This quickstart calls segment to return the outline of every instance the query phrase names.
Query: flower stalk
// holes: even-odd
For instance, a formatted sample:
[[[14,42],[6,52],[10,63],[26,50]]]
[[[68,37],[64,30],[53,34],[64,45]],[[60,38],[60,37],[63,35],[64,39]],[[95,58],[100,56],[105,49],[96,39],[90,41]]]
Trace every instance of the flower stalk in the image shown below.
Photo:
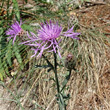
[[[55,78],[57,89],[57,95],[59,107],[59,110],[66,110],[66,106],[65,103],[63,103],[62,104],[62,100],[64,102],[64,99],[63,96],[60,91],[60,86],[57,73],[57,56],[55,52],[53,52],[54,56],[54,70]]]
[[[58,77],[57,72],[57,56],[55,52],[53,52],[54,56],[54,70],[56,83],[57,87],[57,91],[59,95],[60,92],[60,89]]]

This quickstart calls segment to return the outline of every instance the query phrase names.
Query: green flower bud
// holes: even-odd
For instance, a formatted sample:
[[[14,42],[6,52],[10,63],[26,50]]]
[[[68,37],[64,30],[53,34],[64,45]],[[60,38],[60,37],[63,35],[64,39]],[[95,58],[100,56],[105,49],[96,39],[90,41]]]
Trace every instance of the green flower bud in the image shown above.
[[[75,62],[73,54],[68,54],[65,59],[65,67],[68,69],[74,69],[75,65]]]

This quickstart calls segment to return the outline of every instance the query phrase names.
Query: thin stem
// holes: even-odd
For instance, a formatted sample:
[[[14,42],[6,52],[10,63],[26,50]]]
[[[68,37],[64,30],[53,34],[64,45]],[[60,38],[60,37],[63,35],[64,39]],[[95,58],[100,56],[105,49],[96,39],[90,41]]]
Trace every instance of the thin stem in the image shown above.
[[[60,88],[58,77],[57,72],[57,65],[58,67],[57,60],[57,56],[55,52],[53,52],[54,58],[54,65],[52,65],[50,61],[43,55],[43,57],[46,61],[48,64],[49,65],[50,65],[53,70],[55,74],[55,78],[57,89],[57,95],[59,107],[59,110],[66,110],[66,106],[64,102],[64,99],[61,93]]]
[[[45,59],[48,64],[49,66],[50,64],[50,66],[54,71],[54,67],[53,66],[47,58],[42,54],[43,58]]]
[[[53,53],[54,55],[54,70],[56,83],[57,89],[57,99],[58,97],[59,110],[64,110],[61,108],[63,108],[61,103],[61,99],[60,94],[61,96],[60,91],[60,89],[59,84],[57,72],[57,57],[55,52]]]
[[[59,84],[57,72],[57,57],[55,51],[54,54],[54,69],[55,77],[57,88],[58,95],[60,92],[60,90],[59,87],[60,89]]]
[[[43,55],[42,55],[44,59],[45,59],[48,64],[49,65],[50,65],[53,70],[55,74],[55,78],[57,87],[57,91],[59,95],[60,91],[59,87],[60,89],[59,84],[57,73],[57,64],[58,66],[57,61],[57,57],[55,52],[53,52],[54,56],[54,67],[47,58]]]

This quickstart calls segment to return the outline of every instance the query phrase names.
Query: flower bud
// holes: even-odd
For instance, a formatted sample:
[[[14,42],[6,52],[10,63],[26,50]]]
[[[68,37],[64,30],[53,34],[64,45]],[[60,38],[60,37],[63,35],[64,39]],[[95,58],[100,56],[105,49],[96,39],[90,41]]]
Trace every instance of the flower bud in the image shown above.
[[[71,53],[67,55],[65,61],[65,67],[68,69],[74,69],[75,65],[75,62],[73,54],[72,55]]]

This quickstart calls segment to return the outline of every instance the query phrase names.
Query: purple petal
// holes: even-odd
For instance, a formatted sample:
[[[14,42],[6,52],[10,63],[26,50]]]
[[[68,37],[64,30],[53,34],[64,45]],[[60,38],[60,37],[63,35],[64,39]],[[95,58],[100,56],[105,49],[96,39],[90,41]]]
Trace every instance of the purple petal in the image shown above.
[[[13,39],[13,45],[16,39],[16,34]]]
[[[68,30],[69,31],[63,32],[66,34],[67,33],[71,33],[73,31],[74,25],[73,27]]]
[[[37,58],[42,56],[44,50],[44,46],[42,46],[42,47],[39,54],[38,53]]]
[[[37,53],[39,49],[31,49],[34,50],[34,55],[31,56],[31,58],[35,56],[36,56]]]
[[[59,48],[58,49],[58,54],[61,59],[62,59],[62,57],[60,53]]]
[[[20,20],[20,25],[18,21],[15,22],[15,23],[11,25],[9,29],[6,31],[6,35],[7,35],[11,36],[7,38],[10,38],[8,39],[13,38],[13,45],[16,39],[16,37],[20,32],[22,28],[21,27],[22,22]]]

